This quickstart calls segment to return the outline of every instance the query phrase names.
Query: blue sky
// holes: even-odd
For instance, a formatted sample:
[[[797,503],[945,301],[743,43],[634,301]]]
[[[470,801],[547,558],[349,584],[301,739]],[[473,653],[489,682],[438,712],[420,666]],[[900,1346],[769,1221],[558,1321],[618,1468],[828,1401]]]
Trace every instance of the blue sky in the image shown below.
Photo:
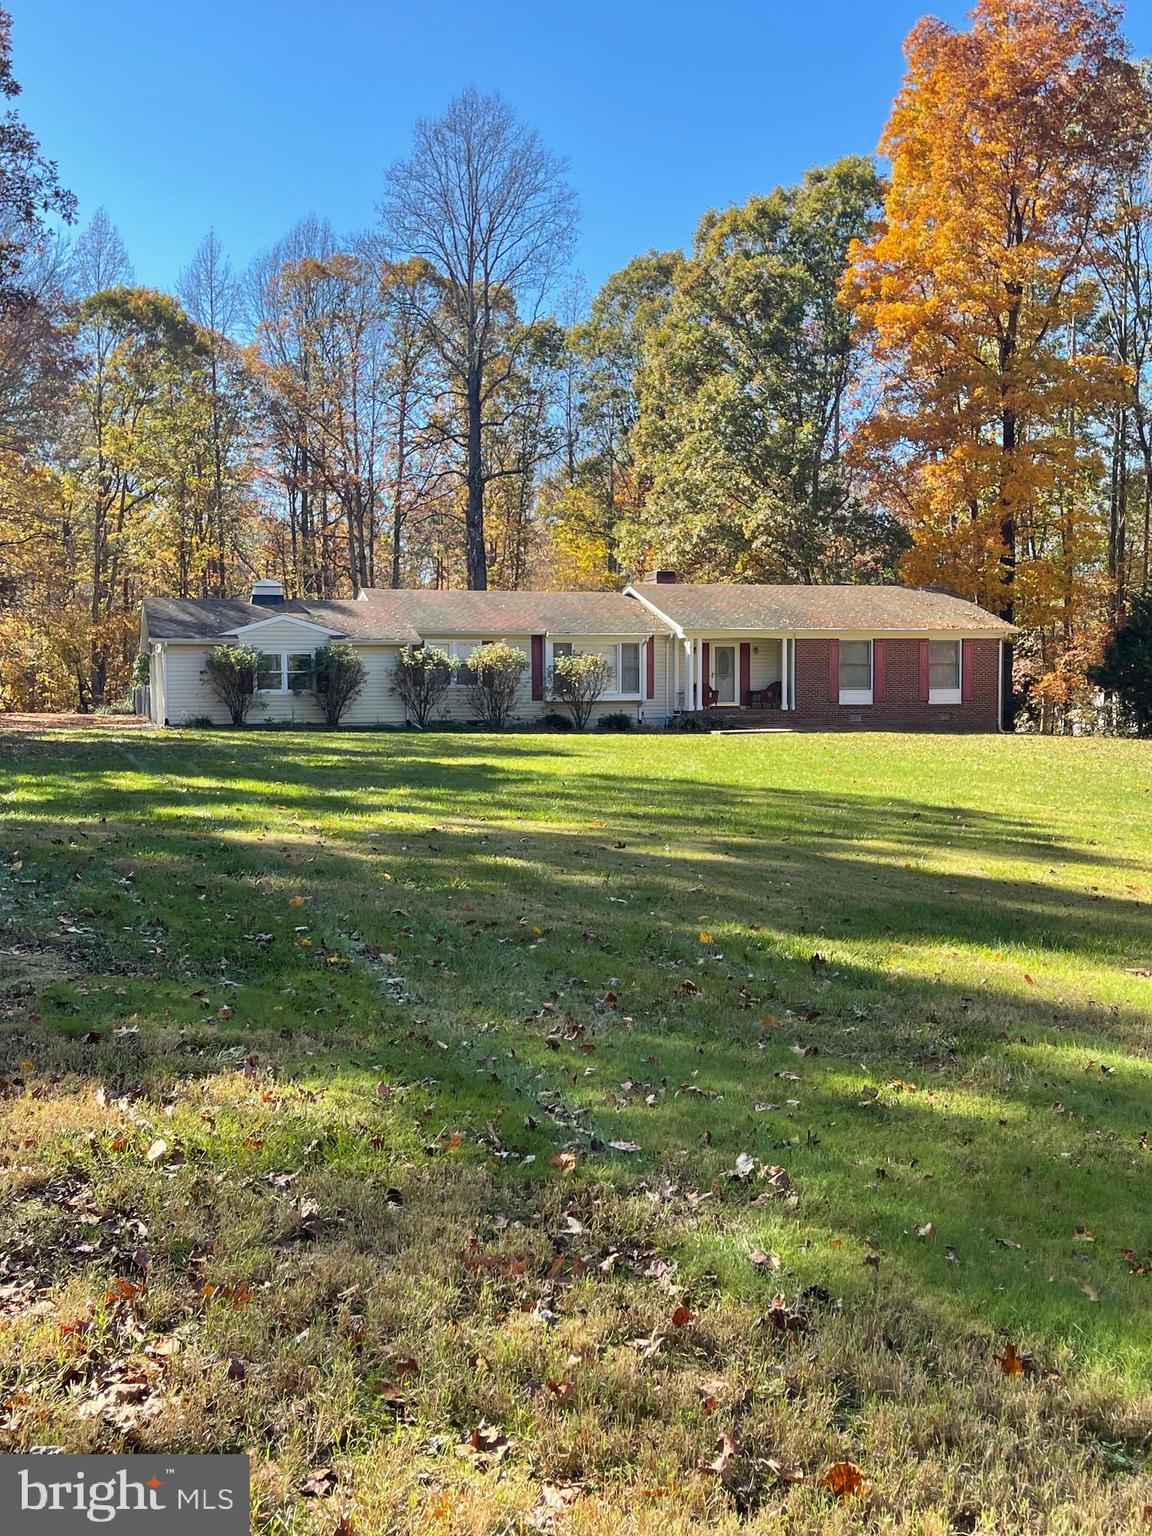
[[[902,71],[901,40],[926,6],[922,0],[720,0],[712,5],[673,0],[406,0],[338,0],[322,6],[298,0],[5,0],[13,12],[15,72],[25,88],[20,108],[80,200],[82,223],[103,203],[122,232],[141,281],[169,286],[211,225],[239,267],[308,212],[329,218],[339,232],[372,224],[386,166],[407,148],[414,119],[435,114],[466,83],[502,92],[556,153],[566,156],[583,211],[576,265],[593,287],[640,250],[686,244],[703,210],[741,200],[844,153],[873,150]],[[1152,5],[1130,5],[1128,37],[1140,52],[1152,52]],[[967,6],[949,3],[932,9],[959,22]]]

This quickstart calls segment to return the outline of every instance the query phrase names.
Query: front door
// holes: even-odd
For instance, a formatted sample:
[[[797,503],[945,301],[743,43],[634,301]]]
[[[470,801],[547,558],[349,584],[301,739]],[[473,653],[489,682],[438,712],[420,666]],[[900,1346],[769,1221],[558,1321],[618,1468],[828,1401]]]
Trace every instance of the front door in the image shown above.
[[[712,685],[716,692],[718,704],[736,704],[736,647],[732,645],[714,645],[712,649],[712,666],[713,676]]]

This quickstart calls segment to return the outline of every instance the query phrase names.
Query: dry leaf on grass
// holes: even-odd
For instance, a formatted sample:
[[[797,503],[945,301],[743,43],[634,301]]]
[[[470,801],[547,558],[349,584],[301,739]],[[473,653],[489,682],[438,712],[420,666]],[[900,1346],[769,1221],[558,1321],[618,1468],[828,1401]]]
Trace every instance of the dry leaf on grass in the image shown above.
[[[859,1468],[851,1462],[840,1462],[833,1465],[824,1475],[821,1480],[839,1500],[843,1501],[859,1493],[864,1484],[864,1478]]]
[[[554,1529],[557,1517],[568,1511],[583,1493],[583,1486],[578,1483],[548,1481],[541,1484],[537,1502],[525,1518],[525,1522],[531,1529],[543,1532],[550,1532]]]
[[[302,1497],[315,1498],[329,1497],[335,1490],[339,1481],[336,1473],[332,1467],[322,1467],[309,1472],[299,1486],[297,1491]]]
[[[735,1474],[734,1464],[738,1458],[740,1449],[738,1440],[733,1436],[725,1432],[720,1435],[715,1444],[716,1455],[712,1461],[706,1464],[705,1469],[716,1473],[725,1486],[730,1484]]]
[[[508,1437],[497,1427],[483,1421],[455,1448],[457,1454],[482,1470],[504,1458],[510,1449]]]
[[[1030,1354],[1020,1355],[1013,1343],[1009,1342],[1006,1347],[1004,1355],[998,1358],[999,1365],[1002,1373],[1009,1376],[1026,1375],[1031,1375],[1035,1373],[1036,1367],[1034,1357]]]

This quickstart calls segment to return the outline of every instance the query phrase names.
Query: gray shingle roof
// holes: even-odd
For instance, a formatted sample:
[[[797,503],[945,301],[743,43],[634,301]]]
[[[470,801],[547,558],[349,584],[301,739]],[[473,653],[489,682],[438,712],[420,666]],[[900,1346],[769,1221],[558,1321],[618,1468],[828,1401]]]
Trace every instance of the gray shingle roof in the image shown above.
[[[457,635],[461,636],[543,634],[560,635],[644,636],[666,632],[668,627],[641,604],[619,592],[573,592],[367,589],[362,606],[392,613],[424,636]]]
[[[149,598],[143,605],[150,640],[218,639],[247,624],[278,617],[294,617],[323,626],[349,638],[414,644],[426,637],[541,634],[564,636],[642,636],[668,628],[644,603],[624,593],[369,589],[362,600],[289,600],[276,606],[256,605],[245,600]],[[975,605],[941,592],[888,585],[725,585],[637,583],[632,589],[690,633],[844,631],[871,633],[894,631],[1012,633],[1012,626]]]
[[[943,592],[892,585],[841,584],[837,585],[729,585],[636,583],[632,588],[687,632],[802,631],[857,631],[877,634],[885,631],[984,632],[996,636],[1013,634],[1013,626],[976,605]]]
[[[149,638],[154,640],[201,639],[219,639],[245,625],[275,618],[295,618],[326,627],[350,638],[388,640],[414,644],[421,638],[395,614],[353,601],[290,600],[274,606],[253,604],[245,600],[148,598],[143,605]]]

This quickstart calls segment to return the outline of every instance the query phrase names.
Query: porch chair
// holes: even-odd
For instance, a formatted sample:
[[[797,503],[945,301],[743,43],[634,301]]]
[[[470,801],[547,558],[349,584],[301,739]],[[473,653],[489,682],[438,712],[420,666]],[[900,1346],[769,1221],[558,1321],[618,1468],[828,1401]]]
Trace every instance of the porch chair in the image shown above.
[[[781,707],[782,695],[782,686],[780,681],[775,681],[762,688],[748,690],[747,697],[747,707],[754,708],[766,708],[777,709]]]

